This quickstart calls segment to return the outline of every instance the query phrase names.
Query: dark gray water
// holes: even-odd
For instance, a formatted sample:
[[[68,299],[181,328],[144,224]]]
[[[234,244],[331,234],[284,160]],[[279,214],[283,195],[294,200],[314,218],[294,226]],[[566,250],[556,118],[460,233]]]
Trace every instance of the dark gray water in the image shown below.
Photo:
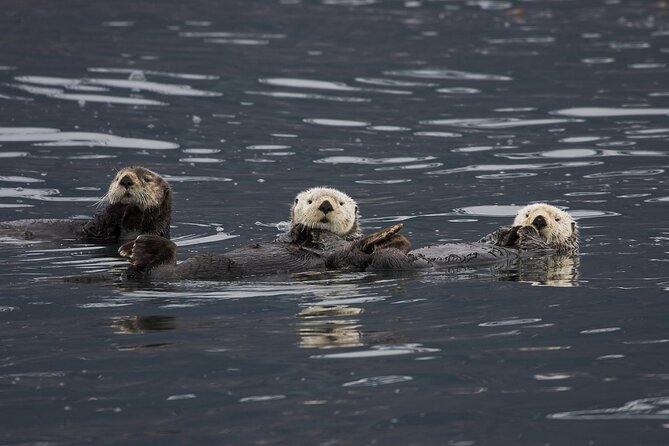
[[[668,288],[669,6],[666,1],[472,1],[384,0],[135,2],[6,0],[0,14],[0,219],[90,215],[116,169],[138,163],[166,175],[175,189],[174,235],[183,257],[201,251],[220,251],[276,236],[294,195],[306,187],[325,184],[343,189],[359,201],[366,231],[401,220],[415,247],[440,241],[472,240],[511,220],[518,205],[542,199],[566,208],[578,218],[582,236],[581,264],[554,278],[525,277],[521,271],[436,271],[404,277],[345,274],[268,278],[230,283],[190,283],[135,286],[121,283],[61,284],[54,277],[123,268],[114,247],[0,244],[0,443],[8,445],[154,444],[377,445],[666,445],[669,440]]]

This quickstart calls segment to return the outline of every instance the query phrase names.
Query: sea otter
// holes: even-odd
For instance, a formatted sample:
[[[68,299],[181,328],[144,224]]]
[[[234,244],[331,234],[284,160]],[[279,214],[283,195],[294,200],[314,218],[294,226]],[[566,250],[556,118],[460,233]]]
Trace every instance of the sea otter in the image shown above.
[[[553,255],[574,255],[578,253],[578,231],[576,223],[568,213],[553,206],[543,203],[527,205],[519,210],[511,227],[503,227],[484,237],[475,243],[452,243],[429,246],[409,251],[410,243],[402,243],[402,236],[395,234],[392,241],[388,241],[370,253],[361,252],[356,245],[351,245],[330,255],[326,260],[326,267],[334,269],[349,268],[375,270],[408,270],[416,268],[437,267],[447,267],[451,268],[480,266],[505,263],[511,263],[520,258]]]
[[[274,241],[258,243],[220,254],[202,254],[176,264],[177,247],[173,242],[157,235],[142,235],[120,247],[119,254],[131,260],[132,265],[125,274],[127,279],[170,280],[224,280],[254,275],[265,275],[281,273],[292,273],[325,269],[325,259],[329,253],[344,249],[353,244],[357,247],[353,251],[367,255],[386,243],[391,243],[402,225],[362,238],[359,229],[358,207],[353,199],[341,191],[332,188],[319,187],[309,189],[298,194],[291,208],[291,223],[289,231]]]
[[[84,243],[116,243],[134,239],[140,234],[151,234],[169,238],[171,217],[172,193],[170,186],[159,174],[140,166],[130,166],[120,170],[110,184],[108,191],[100,201],[98,210],[90,220],[68,219],[30,219],[0,222],[0,235],[28,240],[56,239],[65,240],[73,240]]]
[[[554,206],[544,203],[534,203],[526,206],[519,210],[511,227],[503,227],[482,238],[479,242],[520,249],[532,249],[529,245],[521,243],[517,235],[518,228],[533,226],[545,244],[559,254],[577,254],[579,249],[578,232],[578,226],[570,214]]]

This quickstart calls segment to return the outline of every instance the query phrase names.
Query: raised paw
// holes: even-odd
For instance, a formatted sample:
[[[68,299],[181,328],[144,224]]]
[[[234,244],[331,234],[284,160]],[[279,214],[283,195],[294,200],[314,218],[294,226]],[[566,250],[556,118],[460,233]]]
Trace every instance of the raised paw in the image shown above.
[[[135,243],[135,239],[131,241],[126,243],[119,247],[118,252],[118,253],[121,257],[130,258],[132,255],[133,248]]]
[[[141,269],[148,269],[163,264],[172,264],[176,263],[177,246],[173,242],[160,236],[144,234],[139,236],[132,242],[126,243],[119,248],[119,254],[130,259],[134,267]]]
[[[403,224],[399,223],[391,226],[365,237],[357,242],[359,247],[363,252],[370,253],[377,249],[388,247],[393,247],[401,250],[406,249],[407,253],[411,248],[411,243],[403,236],[397,233],[403,228]]]
[[[311,233],[310,229],[301,223],[296,223],[291,229],[289,234],[291,243],[302,244],[306,242],[311,240]]]

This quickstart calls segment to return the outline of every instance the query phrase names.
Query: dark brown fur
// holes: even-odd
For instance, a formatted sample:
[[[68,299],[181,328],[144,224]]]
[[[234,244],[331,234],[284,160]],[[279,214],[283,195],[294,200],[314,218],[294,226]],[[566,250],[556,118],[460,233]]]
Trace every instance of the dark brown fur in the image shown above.
[[[0,234],[31,240],[48,239],[69,239],[87,243],[113,243],[135,239],[139,234],[153,234],[168,238],[170,234],[172,199],[172,192],[168,183],[156,173],[139,166],[123,168],[112,182],[109,193],[104,198],[100,207],[91,220],[57,219],[35,219],[0,222]],[[112,200],[111,190],[127,189],[136,187],[145,196],[152,197],[151,201],[131,197],[128,190],[122,197],[118,192]],[[126,172],[132,178],[133,184],[126,188],[119,185]]]
[[[118,253],[131,259],[132,264],[125,275],[129,279],[166,280],[227,280],[241,277],[324,270],[332,266],[328,260],[332,257],[341,258],[346,267],[370,262],[377,248],[383,250],[386,243],[390,246],[398,246],[401,242],[396,230],[383,231],[351,243],[328,231],[314,229],[309,230],[300,225],[295,225],[288,234],[273,242],[258,243],[220,254],[204,254],[192,257],[178,264],[176,262],[176,244],[166,239],[153,235],[143,235],[121,247]],[[358,261],[347,258],[348,253],[359,257]],[[349,249],[353,245],[358,248]]]

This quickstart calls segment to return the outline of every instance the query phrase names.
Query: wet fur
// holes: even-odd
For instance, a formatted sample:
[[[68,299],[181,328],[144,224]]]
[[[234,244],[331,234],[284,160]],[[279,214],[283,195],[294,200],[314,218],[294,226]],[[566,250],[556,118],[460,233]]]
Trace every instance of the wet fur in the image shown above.
[[[320,229],[329,231],[348,240],[355,240],[361,236],[359,228],[358,213],[358,207],[355,201],[346,194],[336,189],[324,187],[315,187],[299,193],[295,199],[291,209],[291,226],[300,225],[308,229]],[[319,208],[326,200],[330,203],[333,210],[327,213],[322,212]]]
[[[537,228],[540,235],[548,245],[559,253],[577,253],[579,249],[578,231],[578,227],[576,223],[569,213],[554,206],[544,203],[534,203],[526,206],[519,210],[513,222],[513,226],[532,226],[537,217],[542,216],[546,223],[546,226],[542,228]]]
[[[137,166],[131,166],[120,170],[112,181],[106,194],[99,202],[97,211],[91,220],[57,219],[35,219],[10,221],[0,223],[0,234],[29,240],[50,239],[73,239],[80,242],[93,243],[114,243],[133,239],[140,234],[153,234],[169,238],[170,234],[172,199],[172,192],[170,186],[160,175],[145,168]],[[126,175],[133,184],[126,188],[120,184]]]
[[[292,207],[290,230],[272,242],[254,244],[220,254],[204,254],[192,257],[178,264],[176,262],[177,246],[169,240],[153,235],[143,235],[121,247],[118,254],[130,259],[132,264],[126,272],[126,278],[149,280],[227,280],[245,276],[312,271],[334,267],[340,263],[347,267],[354,265],[361,268],[373,261],[378,251],[404,249],[408,252],[411,244],[402,236],[397,233],[403,225],[396,225],[364,238],[360,234],[358,225],[357,206],[351,198],[339,191],[327,188],[313,188],[298,194]],[[326,213],[318,209],[327,199],[333,209]],[[322,221],[327,214],[327,221]]]
[[[329,268],[351,268],[373,270],[409,270],[415,268],[438,267],[458,267],[497,264],[501,263],[510,264],[519,260],[533,263],[546,256],[572,256],[578,253],[578,232],[576,224],[569,214],[553,206],[545,204],[534,204],[522,208],[518,213],[512,227],[502,227],[484,237],[477,243],[455,243],[430,246],[409,252],[410,242],[393,246],[391,241],[386,242],[386,249],[378,245],[373,253],[367,252],[354,242],[347,250],[334,253],[327,261]],[[545,221],[545,225],[533,224],[540,215]]]

